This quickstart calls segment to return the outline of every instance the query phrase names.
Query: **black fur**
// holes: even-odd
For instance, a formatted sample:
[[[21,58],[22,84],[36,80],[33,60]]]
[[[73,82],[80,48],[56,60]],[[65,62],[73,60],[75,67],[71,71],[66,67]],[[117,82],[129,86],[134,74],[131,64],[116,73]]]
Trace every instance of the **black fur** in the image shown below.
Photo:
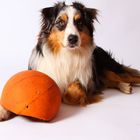
[[[41,46],[41,42],[38,42],[36,46],[36,49],[39,54],[43,56],[43,54]]]
[[[108,52],[97,46],[94,51],[93,54],[93,62],[94,66],[92,70],[93,70],[94,79],[93,80],[95,83],[95,89],[96,91],[100,90],[99,91],[105,88],[106,86],[105,82],[104,81],[104,75],[106,71],[111,71],[117,74],[125,74],[124,66],[121,64],[120,64],[116,61],[115,60],[112,56],[112,54]]]
[[[99,75],[104,74],[102,73],[106,70],[112,71],[118,74],[124,73],[123,65],[122,65],[115,61],[115,59],[113,59],[111,53],[108,52],[99,47],[96,47],[96,48],[93,53],[93,55],[96,67],[97,72]]]
[[[28,70],[32,70],[32,69],[30,65],[28,65]]]
[[[42,22],[41,35],[42,33],[46,36],[44,37],[48,37],[48,35],[49,35],[52,28],[54,24],[56,18],[60,11],[65,7],[65,3],[64,2],[62,3],[58,3],[53,6],[55,7],[51,7],[42,9],[41,14],[42,12]]]

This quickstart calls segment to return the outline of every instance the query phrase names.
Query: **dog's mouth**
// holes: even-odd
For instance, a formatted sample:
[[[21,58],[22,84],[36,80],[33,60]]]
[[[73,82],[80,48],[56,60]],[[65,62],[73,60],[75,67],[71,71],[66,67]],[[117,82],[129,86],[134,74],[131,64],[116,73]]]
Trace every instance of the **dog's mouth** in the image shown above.
[[[66,47],[70,49],[75,49],[79,48],[79,46],[76,42],[76,44],[68,44]]]
[[[72,50],[78,49],[79,47],[78,43],[74,44],[72,44],[64,45],[62,42],[61,44],[62,46],[67,49]]]
[[[78,47],[77,45],[71,45],[71,44],[67,46],[71,49]]]

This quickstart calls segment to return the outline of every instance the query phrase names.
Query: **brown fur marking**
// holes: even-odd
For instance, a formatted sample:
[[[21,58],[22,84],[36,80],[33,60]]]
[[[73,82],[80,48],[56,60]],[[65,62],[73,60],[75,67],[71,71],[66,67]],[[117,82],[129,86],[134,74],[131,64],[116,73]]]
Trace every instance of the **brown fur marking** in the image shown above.
[[[122,75],[121,78],[122,80],[128,83],[135,84],[140,84],[140,76],[136,76],[126,75]]]
[[[92,41],[92,39],[89,35],[88,31],[85,29],[81,32],[80,33],[81,43],[81,47],[85,47],[89,46]]]
[[[68,18],[68,16],[66,14],[62,14],[59,18],[64,21],[67,22]]]
[[[79,82],[75,82],[71,84],[70,84],[68,88],[66,93],[64,94],[63,98],[63,102],[68,104],[75,105],[79,105],[77,104],[83,105],[87,104],[87,101],[85,89],[83,88]]]
[[[121,83],[122,82],[133,84],[140,84],[140,76],[134,76],[130,73],[120,74],[117,75],[117,74],[111,71],[106,71],[105,74],[105,78],[110,81],[117,82]]]
[[[77,105],[81,104],[79,105],[84,106],[88,104],[95,103],[101,101],[102,97],[98,94],[97,93],[93,93],[92,95],[87,96],[85,88],[77,81],[73,83],[69,85],[69,86],[66,93],[63,95],[63,102],[67,104],[73,105]]]
[[[81,18],[81,14],[79,13],[77,13],[74,17],[74,19],[75,21],[80,19]]]
[[[61,41],[63,40],[64,36],[64,31],[60,31],[62,32],[58,31],[55,27],[53,30],[52,28],[52,31],[48,38],[47,42],[49,47],[50,47],[51,51],[55,54],[57,54],[62,46]]]

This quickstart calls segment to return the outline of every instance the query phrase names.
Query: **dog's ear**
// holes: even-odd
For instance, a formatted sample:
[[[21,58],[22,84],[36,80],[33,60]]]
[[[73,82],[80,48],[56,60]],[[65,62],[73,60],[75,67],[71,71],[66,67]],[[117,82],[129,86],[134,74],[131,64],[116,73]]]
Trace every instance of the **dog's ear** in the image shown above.
[[[51,14],[50,14],[53,8],[54,7],[46,7],[48,8],[43,8],[41,11],[43,19],[44,18],[50,17]]]
[[[42,18],[42,30],[45,34],[49,34],[53,25],[54,25],[55,21],[56,18],[60,10],[61,9],[65,6],[65,2],[59,2],[55,4],[54,7],[48,7],[41,10]]]
[[[53,23],[55,19],[54,7],[48,7],[46,8],[45,8],[41,10],[42,18],[42,32],[46,34],[49,34],[52,27]]]
[[[89,16],[94,20],[98,21],[97,17],[98,13],[98,10],[93,8],[86,8],[86,10]]]
[[[78,2],[73,2],[73,6],[77,9],[79,10],[84,14],[85,18],[88,18],[94,20],[92,21],[97,20],[97,18],[98,10],[93,8],[89,8],[85,7],[82,3]]]

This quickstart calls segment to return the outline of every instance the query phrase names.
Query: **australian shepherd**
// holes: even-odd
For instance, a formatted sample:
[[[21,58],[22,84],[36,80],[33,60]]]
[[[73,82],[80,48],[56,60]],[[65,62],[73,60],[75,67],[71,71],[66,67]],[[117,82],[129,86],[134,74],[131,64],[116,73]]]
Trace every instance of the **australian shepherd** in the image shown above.
[[[140,83],[140,71],[130,68],[118,63],[112,58],[111,54],[99,47],[95,44],[93,35],[94,31],[94,23],[97,19],[97,15],[98,11],[95,9],[86,7],[80,3],[76,2],[73,2],[72,5],[67,5],[63,2],[64,3],[57,3],[55,6],[42,9],[41,13],[42,15],[42,23],[40,32],[38,38],[38,42],[32,52],[29,62],[28,70],[36,70],[44,73],[50,76],[57,84],[61,90],[63,102],[68,104],[75,105],[84,105],[99,101],[101,99],[99,95],[103,89],[108,88],[114,88],[118,89],[127,94],[130,94],[132,91],[132,85]],[[0,107],[0,120],[9,118],[10,113],[2,107]]]

